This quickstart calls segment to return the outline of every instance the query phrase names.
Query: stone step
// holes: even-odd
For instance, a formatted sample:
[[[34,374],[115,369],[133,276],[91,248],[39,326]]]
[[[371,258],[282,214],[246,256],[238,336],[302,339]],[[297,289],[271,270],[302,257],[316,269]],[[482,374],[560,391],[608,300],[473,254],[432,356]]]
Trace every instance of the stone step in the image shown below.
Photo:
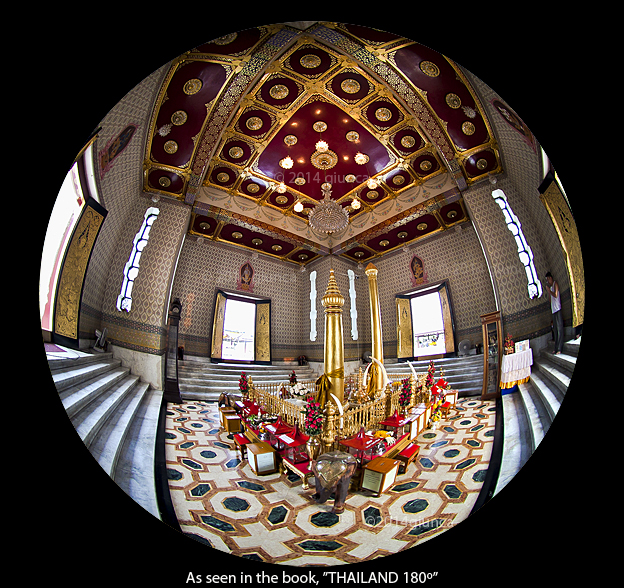
[[[83,361],[82,358],[77,360],[72,366],[58,369],[56,367],[52,372],[52,379],[58,391],[60,392],[78,383],[84,382],[108,371],[113,367],[121,365],[121,361],[112,359],[96,361]]]
[[[541,358],[536,362],[534,364],[532,372],[538,371],[539,375],[543,376],[543,380],[547,381],[555,387],[550,386],[552,390],[556,389],[558,398],[562,399],[568,389],[571,379],[569,375],[556,364],[545,358]]]
[[[128,427],[127,432],[114,472],[114,480],[129,496],[154,516],[160,520],[154,474],[154,467],[157,455],[156,439],[160,409],[162,403],[163,391],[149,387],[143,397],[133,418]]]
[[[541,402],[540,397],[534,390],[530,382],[519,384],[519,393],[529,425],[529,430],[531,443],[530,448],[531,454],[541,442],[551,423],[551,418]]]
[[[125,440],[130,428],[130,424],[135,416],[139,406],[149,388],[149,384],[139,381],[138,376],[130,376],[133,382],[127,381],[128,385],[114,412],[109,414],[99,432],[97,438],[89,447],[92,454],[108,475],[114,479],[116,466]]]
[[[215,379],[234,379],[239,380],[241,376],[241,372],[229,372],[221,370],[211,370],[193,367],[179,366],[178,370],[179,374],[190,377],[201,377]],[[244,371],[245,375],[255,380],[270,378],[277,379],[289,380],[291,373],[290,371],[267,370],[265,371]],[[311,379],[315,373],[312,369],[295,371],[298,380]]]
[[[502,399],[503,423],[503,443],[501,465],[495,491],[495,494],[504,488],[524,465],[530,456],[531,441],[528,421],[519,393],[503,394]]]
[[[74,419],[81,411],[101,395],[106,393],[111,387],[117,384],[127,376],[129,372],[129,368],[117,367],[110,366],[108,371],[104,371],[90,378],[86,376],[83,382],[76,380],[73,386],[60,391],[59,395],[63,405],[70,419]]]
[[[542,376],[539,371],[533,371],[531,375],[530,383],[536,395],[538,395],[549,416],[550,422],[554,419],[560,407],[561,403],[560,391],[557,387],[555,391]]]
[[[157,505],[154,467],[155,457],[154,450],[162,392],[153,390],[149,384],[143,382],[126,367],[121,367],[121,360],[114,360],[111,353],[76,353],[71,359],[49,356],[48,364],[61,401],[72,423],[83,442],[101,466],[124,490],[153,515],[160,518]],[[152,447],[151,452],[143,458],[135,448]]]
[[[580,339],[564,343],[564,353],[555,356],[551,350],[542,350],[534,364],[529,381],[518,386],[518,392],[503,395],[504,430],[503,457],[496,492],[499,492],[526,462],[545,436],[558,412],[567,390],[575,367],[580,343]]]
[[[126,396],[132,390],[139,379],[138,376],[129,375],[129,368],[126,375],[114,384],[108,387],[105,392],[101,393],[78,412],[71,418],[72,424],[87,447],[90,448],[96,437],[106,422],[116,411]]]

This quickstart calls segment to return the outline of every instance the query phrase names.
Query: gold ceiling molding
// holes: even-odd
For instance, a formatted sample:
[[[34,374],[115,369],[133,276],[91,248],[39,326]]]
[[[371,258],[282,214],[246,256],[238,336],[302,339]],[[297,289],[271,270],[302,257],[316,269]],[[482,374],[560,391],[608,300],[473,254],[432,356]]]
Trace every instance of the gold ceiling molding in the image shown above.
[[[201,50],[191,50],[174,61],[162,85],[152,117],[144,166],[144,191],[163,194],[192,206],[198,203],[204,190],[218,190],[225,196],[216,199],[223,206],[235,205],[241,221],[261,230],[313,243],[308,239],[283,230],[288,226],[297,231],[299,222],[307,226],[307,217],[294,211],[297,200],[310,207],[319,201],[309,196],[311,183],[306,178],[286,188],[260,170],[257,163],[272,141],[299,109],[318,100],[338,107],[370,133],[384,146],[390,161],[382,171],[375,174],[378,198],[363,198],[366,184],[350,175],[344,191],[338,191],[339,203],[346,205],[357,196],[362,206],[358,211],[350,210],[350,226],[355,232],[372,223],[378,223],[341,243],[343,249],[353,242],[388,229],[389,200],[397,199],[396,211],[409,205],[408,191],[444,173],[462,190],[492,172],[492,160],[497,164],[494,173],[501,172],[500,158],[490,123],[475,92],[459,67],[443,56],[444,63],[420,63],[426,76],[440,75],[440,66],[450,64],[473,98],[476,108],[470,109],[454,91],[443,96],[450,110],[467,115],[460,132],[467,138],[475,134],[474,116],[479,115],[485,122],[489,141],[464,151],[453,143],[446,124],[430,105],[425,91],[416,87],[395,63],[396,52],[415,43],[401,37],[385,41],[369,41],[355,36],[346,24],[317,22],[304,31],[285,25],[260,26],[257,41],[235,54],[208,53],[205,44]],[[191,69],[199,61],[223,69],[223,82],[205,106],[205,117],[200,130],[194,137],[190,156],[185,164],[169,165],[148,149],[155,138],[161,141],[163,152],[175,157],[190,150],[175,134],[191,124],[190,110],[182,103],[173,105],[160,137],[156,123],[160,111],[175,94],[167,89],[175,74],[188,68],[189,76],[182,88],[186,97],[201,96],[208,83]],[[339,169],[341,152],[330,149],[310,151],[308,159],[320,171]],[[245,216],[243,211],[262,206],[269,222]],[[302,143],[299,131],[294,129],[281,144],[282,148]],[[213,44],[220,47],[236,41],[236,32]],[[314,245],[321,250],[328,249],[320,236]],[[233,197],[245,199],[249,207],[233,202]],[[336,236],[343,239],[354,232],[347,230]],[[150,173],[159,170],[164,172],[150,181]],[[276,201],[276,192],[290,194]],[[466,172],[469,163],[472,176]]]

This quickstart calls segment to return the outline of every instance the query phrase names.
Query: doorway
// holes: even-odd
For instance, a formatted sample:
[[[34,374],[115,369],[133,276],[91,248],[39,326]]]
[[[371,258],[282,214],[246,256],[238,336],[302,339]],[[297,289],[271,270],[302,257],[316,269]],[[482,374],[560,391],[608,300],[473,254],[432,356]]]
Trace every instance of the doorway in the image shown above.
[[[216,292],[212,326],[211,349],[210,354],[212,362],[230,362],[253,363],[271,365],[271,299],[219,289]]]
[[[437,283],[425,285],[417,289],[396,295],[397,345],[397,356],[399,360],[409,360],[428,357],[441,357],[455,353],[455,328],[448,280],[443,280]]]
[[[223,329],[222,356],[222,360],[254,361],[254,341],[256,314],[256,304],[252,302],[245,302],[238,300],[227,298],[225,306],[225,313]]]
[[[413,354],[418,357],[432,355],[444,354],[446,351],[444,325],[442,306],[439,293],[440,292],[436,291],[431,293],[415,297],[411,299],[411,306],[413,325]]]

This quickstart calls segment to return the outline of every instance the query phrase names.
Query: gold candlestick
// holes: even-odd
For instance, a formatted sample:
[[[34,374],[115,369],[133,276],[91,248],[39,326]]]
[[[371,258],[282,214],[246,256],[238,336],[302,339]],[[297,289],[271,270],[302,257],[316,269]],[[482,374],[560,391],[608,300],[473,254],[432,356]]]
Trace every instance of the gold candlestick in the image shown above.
[[[383,364],[383,345],[381,319],[380,306],[377,279],[378,269],[370,262],[365,269],[369,284],[369,293],[371,312],[372,353],[373,357]],[[384,379],[382,371],[376,364],[373,364],[370,369],[372,381],[372,386],[368,386],[370,390],[376,393],[382,390]]]

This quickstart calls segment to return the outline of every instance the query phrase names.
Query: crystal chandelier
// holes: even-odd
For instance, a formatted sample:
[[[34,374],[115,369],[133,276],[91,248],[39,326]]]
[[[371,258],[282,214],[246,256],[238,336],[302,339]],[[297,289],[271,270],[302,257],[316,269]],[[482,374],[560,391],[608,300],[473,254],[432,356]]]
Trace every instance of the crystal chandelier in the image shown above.
[[[348,212],[340,205],[335,201],[331,199],[331,184],[325,183],[321,187],[323,194],[323,198],[311,211],[308,218],[310,225],[314,230],[327,233],[331,233],[339,231],[345,228],[348,224],[349,219]]]

